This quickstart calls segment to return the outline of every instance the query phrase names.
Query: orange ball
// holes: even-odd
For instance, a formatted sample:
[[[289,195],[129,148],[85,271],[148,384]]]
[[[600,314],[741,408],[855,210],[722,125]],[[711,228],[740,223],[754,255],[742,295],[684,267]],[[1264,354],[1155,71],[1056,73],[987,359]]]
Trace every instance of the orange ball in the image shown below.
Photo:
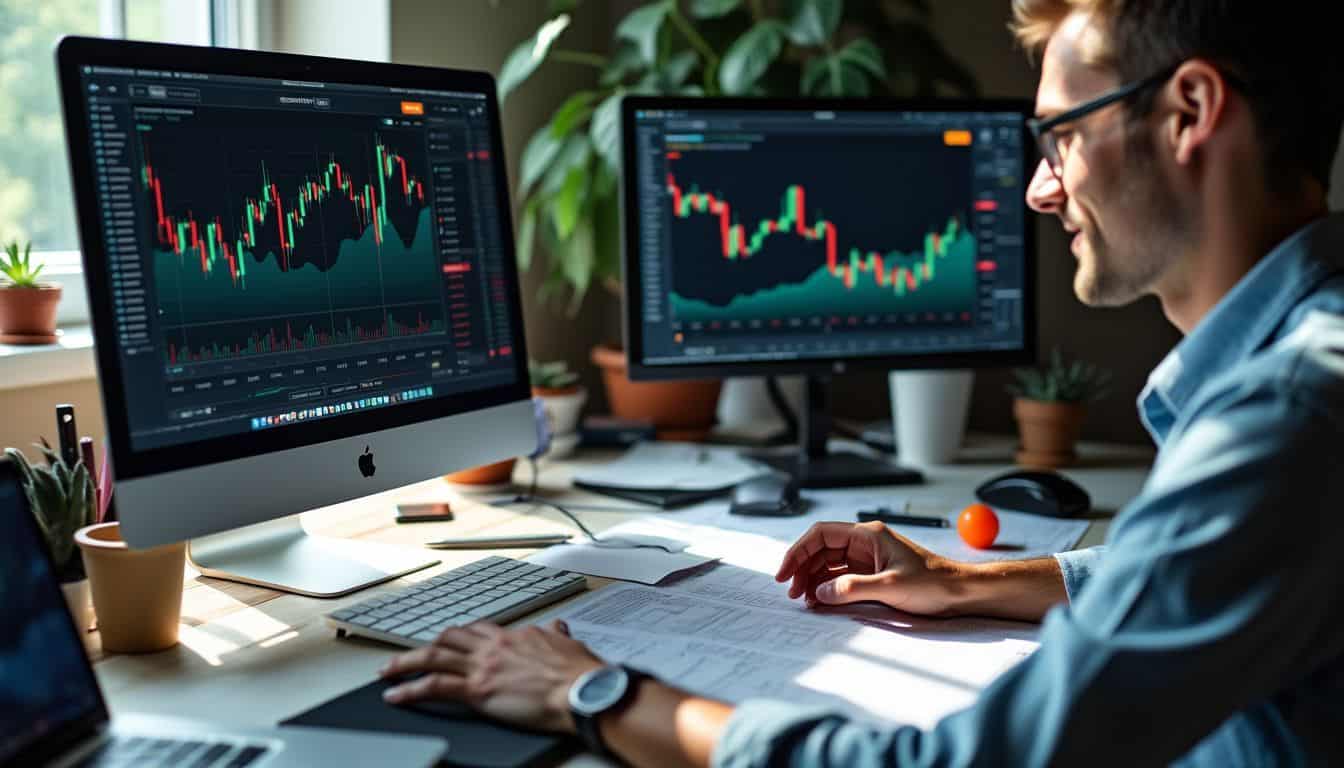
[[[981,503],[973,503],[962,510],[957,520],[958,533],[965,542],[972,547],[979,549],[987,549],[992,545],[999,531],[999,523],[996,513],[988,506]]]

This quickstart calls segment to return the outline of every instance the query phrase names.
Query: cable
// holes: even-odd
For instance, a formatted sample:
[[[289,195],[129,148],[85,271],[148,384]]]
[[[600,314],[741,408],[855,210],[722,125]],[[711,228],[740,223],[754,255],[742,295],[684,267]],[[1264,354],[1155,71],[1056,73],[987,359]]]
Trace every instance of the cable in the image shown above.
[[[582,521],[563,505],[536,495],[539,479],[539,471],[535,457],[527,457],[531,475],[527,492],[510,498],[487,502],[491,506],[505,506],[513,504],[533,504],[545,506],[558,511],[574,524],[590,541],[593,546],[604,548],[626,548],[630,549],[649,548],[658,549],[674,555],[680,551],[666,546],[648,543],[624,542],[619,538],[600,539]]]

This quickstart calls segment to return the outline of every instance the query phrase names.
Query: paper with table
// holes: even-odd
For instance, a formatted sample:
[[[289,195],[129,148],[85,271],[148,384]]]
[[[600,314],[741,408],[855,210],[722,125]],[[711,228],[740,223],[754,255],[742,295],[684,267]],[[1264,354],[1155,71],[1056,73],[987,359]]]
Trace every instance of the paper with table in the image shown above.
[[[652,529],[696,539],[700,551],[721,554],[723,562],[674,578],[659,588],[623,584],[595,591],[538,619],[564,618],[573,634],[610,662],[628,663],[699,694],[734,702],[757,697],[782,699],[799,704],[829,706],[869,722],[899,722],[928,727],[943,715],[971,704],[978,690],[1035,649],[1035,625],[977,619],[934,620],[902,614],[877,605],[811,610],[786,597],[785,587],[772,578],[787,545],[761,535],[723,530],[660,519]]]
[[[762,465],[743,457],[739,449],[674,442],[647,442],[637,444],[613,462],[576,473],[573,478],[575,484],[620,489],[653,489],[687,491],[710,491],[728,488],[768,470]]]

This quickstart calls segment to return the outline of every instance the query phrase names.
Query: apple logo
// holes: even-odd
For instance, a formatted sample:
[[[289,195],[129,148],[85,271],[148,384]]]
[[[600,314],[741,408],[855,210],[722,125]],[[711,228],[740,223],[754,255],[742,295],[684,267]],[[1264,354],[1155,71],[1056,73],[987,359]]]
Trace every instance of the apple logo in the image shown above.
[[[369,446],[366,445],[365,452],[358,457],[358,466],[361,473],[364,477],[370,477],[374,475],[376,471],[376,467],[374,463],[374,456],[371,452]]]

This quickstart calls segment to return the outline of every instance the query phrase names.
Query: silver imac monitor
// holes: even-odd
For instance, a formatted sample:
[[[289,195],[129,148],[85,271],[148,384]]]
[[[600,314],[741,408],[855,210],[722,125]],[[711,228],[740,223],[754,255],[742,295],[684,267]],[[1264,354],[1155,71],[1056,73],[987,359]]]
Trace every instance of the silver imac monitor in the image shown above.
[[[136,548],[189,539],[191,560],[204,574],[319,596],[343,594],[435,563],[427,553],[306,535],[296,513],[531,451],[536,445],[495,83],[484,73],[230,50],[67,37],[57,51],[67,139],[116,488],[114,498],[126,541]]]

